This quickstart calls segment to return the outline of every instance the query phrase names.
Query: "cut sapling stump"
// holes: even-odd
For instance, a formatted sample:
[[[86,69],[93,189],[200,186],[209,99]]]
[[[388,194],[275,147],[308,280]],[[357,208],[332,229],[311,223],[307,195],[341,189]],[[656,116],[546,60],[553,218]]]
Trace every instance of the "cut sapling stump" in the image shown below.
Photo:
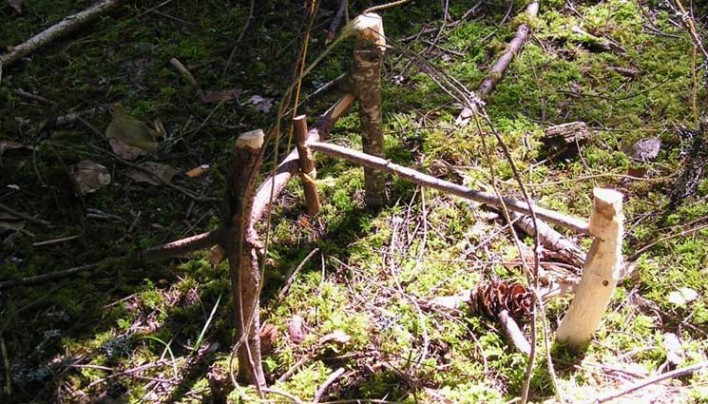
[[[382,123],[381,98],[381,60],[386,48],[386,44],[381,17],[373,13],[359,15],[354,22],[354,27],[356,34],[356,40],[354,54],[354,69],[352,76],[355,89],[355,93],[360,105],[363,152],[380,158],[385,156]],[[385,183],[384,173],[379,170],[366,167],[364,173],[365,200],[368,206],[373,207],[382,205],[386,202]]]
[[[589,224],[590,234],[595,237],[587,257],[580,283],[575,290],[575,296],[571,305],[561,323],[556,335],[557,341],[566,342],[572,347],[578,347],[589,341],[598,327],[614,291],[617,282],[621,277],[623,260],[621,251],[623,234],[622,194],[614,190],[597,188],[594,191],[594,205]]]

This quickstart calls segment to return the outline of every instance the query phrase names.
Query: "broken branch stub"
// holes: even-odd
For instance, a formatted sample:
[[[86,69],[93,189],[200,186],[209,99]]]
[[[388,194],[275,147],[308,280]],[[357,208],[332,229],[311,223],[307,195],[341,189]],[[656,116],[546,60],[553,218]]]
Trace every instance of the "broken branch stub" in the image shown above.
[[[356,34],[356,41],[354,53],[354,69],[352,76],[355,88],[355,94],[360,104],[363,151],[370,155],[381,157],[385,156],[382,123],[381,98],[381,59],[384,53],[386,44],[381,17],[373,13],[368,13],[357,17],[354,23],[354,27]],[[368,206],[380,206],[386,202],[384,173],[375,169],[365,168],[365,199]]]
[[[595,237],[587,257],[581,281],[575,291],[575,296],[571,305],[561,323],[556,335],[557,341],[566,342],[572,347],[577,347],[589,341],[599,326],[602,317],[611,298],[622,269],[622,256],[621,252],[623,233],[622,193],[608,189],[595,188],[594,193],[594,205],[589,224],[589,233]]]
[[[300,174],[304,190],[307,215],[313,216],[319,212],[320,208],[320,202],[315,182],[316,176],[316,170],[312,151],[306,145],[308,134],[307,124],[305,115],[300,115],[292,119],[297,137],[297,144],[298,158],[300,170]]]
[[[234,145],[232,167],[227,185],[227,200],[229,216],[227,225],[229,236],[226,241],[226,248],[229,264],[235,315],[237,352],[239,369],[238,378],[243,382],[255,385],[259,392],[266,386],[262,367],[261,358],[259,330],[259,293],[260,274],[258,256],[258,249],[262,248],[256,233],[252,226],[251,213],[256,182],[261,164],[260,152],[263,145],[265,134],[261,129],[240,134]]]

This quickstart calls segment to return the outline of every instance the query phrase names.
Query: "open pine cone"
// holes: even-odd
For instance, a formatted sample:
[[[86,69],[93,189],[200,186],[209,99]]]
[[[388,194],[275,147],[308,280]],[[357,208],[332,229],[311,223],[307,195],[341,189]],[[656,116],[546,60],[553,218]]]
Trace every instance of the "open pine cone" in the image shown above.
[[[486,283],[481,283],[471,294],[470,304],[473,311],[480,313],[484,313],[495,320],[501,311],[506,310],[517,321],[522,321],[530,315],[533,304],[533,295],[521,284],[517,282],[512,283],[501,280],[497,280]]]

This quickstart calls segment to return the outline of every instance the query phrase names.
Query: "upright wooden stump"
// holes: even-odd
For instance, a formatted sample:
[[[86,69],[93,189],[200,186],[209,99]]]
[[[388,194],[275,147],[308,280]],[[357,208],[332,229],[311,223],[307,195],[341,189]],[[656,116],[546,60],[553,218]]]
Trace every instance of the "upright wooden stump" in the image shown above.
[[[577,347],[589,341],[599,326],[602,317],[613,294],[616,284],[619,279],[622,262],[623,217],[622,210],[622,194],[614,190],[595,188],[594,193],[594,207],[590,218],[589,227],[590,234],[595,237],[587,257],[581,281],[575,291],[575,297],[558,330],[556,337],[559,342],[568,342],[571,347]]]
[[[258,250],[261,246],[251,221],[251,213],[256,182],[261,164],[260,153],[264,139],[264,133],[261,129],[240,134],[236,141],[232,157],[233,161],[227,191],[227,201],[230,221],[226,247],[232,285],[232,295],[235,313],[237,353],[239,369],[238,376],[240,381],[255,385],[259,391],[266,386],[262,368],[259,333],[259,291],[260,275],[258,257]]]
[[[355,88],[355,94],[360,104],[362,139],[364,153],[379,157],[384,157],[384,145],[382,125],[381,96],[381,59],[385,51],[386,44],[381,17],[373,13],[358,16],[354,23],[356,35],[356,42],[354,54],[354,70],[352,76]],[[377,169],[365,168],[365,199],[368,206],[380,206],[386,202],[385,185],[385,174]]]
[[[307,215],[312,217],[319,212],[321,206],[315,182],[316,176],[316,170],[312,151],[306,145],[308,134],[308,130],[305,115],[300,115],[292,119],[297,137],[297,142],[296,146],[298,153],[299,168],[304,190]]]

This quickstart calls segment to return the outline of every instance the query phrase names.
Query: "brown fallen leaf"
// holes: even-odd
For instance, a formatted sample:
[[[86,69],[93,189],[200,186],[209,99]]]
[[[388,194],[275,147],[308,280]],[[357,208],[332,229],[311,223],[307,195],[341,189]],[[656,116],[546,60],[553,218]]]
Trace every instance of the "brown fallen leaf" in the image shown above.
[[[185,173],[185,175],[191,178],[195,178],[200,176],[204,174],[209,170],[210,166],[208,164],[204,164],[190,170]]]
[[[277,338],[277,328],[273,325],[268,323],[264,325],[261,329],[260,333],[261,353],[265,355],[269,354],[273,349],[275,342]]]
[[[325,335],[319,339],[318,344],[324,344],[329,342],[333,342],[341,344],[345,344],[351,340],[351,336],[350,336],[341,330],[337,330]]]
[[[303,328],[303,319],[298,315],[293,315],[289,322],[288,327],[289,334],[291,341],[295,344],[300,344],[303,340],[305,336]]]
[[[73,176],[74,180],[79,187],[79,191],[83,194],[92,193],[105,186],[111,183],[111,176],[109,171],[105,166],[90,160],[83,160],[73,167]]]
[[[153,175],[150,175],[145,172],[135,169],[128,171],[127,176],[137,182],[142,183],[148,183],[152,185],[162,185],[162,183],[170,183],[177,170],[169,165],[152,162],[147,162],[138,165]]]
[[[203,95],[202,100],[205,103],[210,103],[227,102],[237,100],[241,94],[242,90],[238,88],[224,90],[212,91],[207,92]]]
[[[142,155],[148,154],[148,152],[140,148],[131,146],[127,144],[121,140],[116,138],[110,138],[109,143],[113,152],[120,157],[125,160],[133,160]]]
[[[213,265],[211,266],[215,266],[217,265],[223,261],[226,255],[226,251],[220,246],[218,245],[211,249],[208,256],[208,261]]]

